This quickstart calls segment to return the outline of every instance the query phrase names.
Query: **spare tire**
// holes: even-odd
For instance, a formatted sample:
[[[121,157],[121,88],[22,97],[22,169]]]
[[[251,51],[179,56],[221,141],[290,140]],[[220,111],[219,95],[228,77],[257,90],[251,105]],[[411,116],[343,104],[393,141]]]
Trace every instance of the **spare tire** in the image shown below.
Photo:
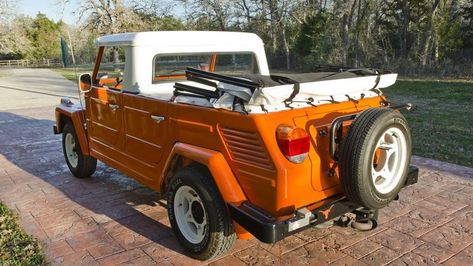
[[[387,108],[370,108],[358,115],[351,125],[341,146],[339,155],[340,175],[340,181],[349,200],[364,207],[371,209],[379,209],[384,207],[396,197],[405,183],[412,151],[412,142],[410,130],[407,122],[403,115],[397,111]]]

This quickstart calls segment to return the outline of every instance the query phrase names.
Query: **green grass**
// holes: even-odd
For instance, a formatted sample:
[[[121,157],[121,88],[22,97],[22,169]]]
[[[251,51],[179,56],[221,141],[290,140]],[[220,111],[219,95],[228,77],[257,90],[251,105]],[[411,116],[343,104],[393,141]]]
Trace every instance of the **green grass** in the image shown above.
[[[472,167],[473,167],[473,82],[453,80],[443,81],[421,80],[400,80],[393,86],[383,90],[384,94],[393,102],[398,103],[412,103],[415,107],[409,112],[403,111],[411,127],[414,145],[413,154]]]
[[[54,71],[60,74],[65,78],[75,83],[77,83],[80,75],[87,72],[91,73],[91,70],[89,69],[77,69],[77,77],[76,75],[76,71],[72,68],[55,68]]]
[[[0,265],[44,265],[45,261],[43,252],[37,240],[20,229],[17,223],[17,217],[4,205],[0,202]]]

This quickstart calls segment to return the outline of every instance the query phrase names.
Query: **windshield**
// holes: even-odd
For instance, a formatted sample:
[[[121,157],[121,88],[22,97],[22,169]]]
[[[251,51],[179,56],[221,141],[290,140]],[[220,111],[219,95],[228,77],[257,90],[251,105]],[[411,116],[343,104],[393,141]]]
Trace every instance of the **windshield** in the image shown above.
[[[173,54],[157,55],[154,60],[154,81],[158,81],[164,79],[184,78],[186,68],[189,67],[196,68],[201,70],[225,74],[258,74],[259,71],[255,56],[251,53],[200,53],[198,54]]]

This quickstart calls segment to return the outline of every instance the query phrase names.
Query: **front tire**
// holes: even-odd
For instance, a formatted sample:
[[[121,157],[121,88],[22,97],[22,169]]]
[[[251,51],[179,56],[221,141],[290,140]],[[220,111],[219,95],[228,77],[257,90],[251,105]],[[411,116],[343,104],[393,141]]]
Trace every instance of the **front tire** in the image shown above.
[[[90,177],[96,170],[97,160],[90,156],[84,155],[81,150],[79,142],[73,125],[71,122],[67,122],[63,129],[63,137],[62,139],[63,151],[66,162],[71,172],[75,177],[80,178]]]
[[[224,253],[233,246],[236,239],[236,235],[233,228],[232,223],[223,200],[218,191],[207,168],[201,165],[193,164],[177,172],[174,178],[170,181],[167,194],[167,205],[170,222],[173,230],[181,245],[190,256],[200,260],[206,260],[214,258]]]

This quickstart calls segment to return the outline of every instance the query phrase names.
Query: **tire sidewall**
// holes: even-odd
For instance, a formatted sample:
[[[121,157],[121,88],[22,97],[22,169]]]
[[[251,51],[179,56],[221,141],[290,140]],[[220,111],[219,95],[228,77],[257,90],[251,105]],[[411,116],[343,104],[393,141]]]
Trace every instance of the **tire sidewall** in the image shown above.
[[[205,253],[207,249],[211,246],[211,233],[217,231],[216,221],[218,221],[216,212],[214,211],[216,207],[213,203],[209,193],[202,184],[196,181],[187,173],[182,172],[175,177],[170,182],[167,194],[168,203],[167,205],[170,222],[173,230],[179,241],[185,248],[193,254]],[[206,213],[207,225],[206,231],[203,240],[199,243],[195,244],[188,241],[181,232],[177,223],[174,211],[175,194],[178,189],[183,186],[189,186],[196,192],[201,199]]]
[[[80,170],[84,163],[84,156],[81,151],[78,139],[74,128],[72,124],[71,123],[67,123],[64,127],[63,132],[62,143],[65,160],[71,172],[76,176],[79,174],[79,168]],[[67,134],[71,134],[76,144],[76,152],[78,156],[78,162],[76,167],[73,167],[69,161],[69,159],[66,153],[66,138]]]
[[[410,130],[403,116],[396,112],[386,112],[377,119],[375,125],[365,139],[366,144],[362,145],[367,148],[362,154],[361,159],[359,163],[363,165],[361,175],[364,180],[363,184],[368,185],[371,197],[380,208],[384,206],[395,198],[404,185],[407,175],[409,164],[411,158],[412,142]],[[372,161],[376,148],[377,142],[386,131],[391,128],[397,128],[403,133],[406,141],[406,162],[403,169],[401,178],[396,186],[388,193],[380,193],[375,187],[372,177]]]

